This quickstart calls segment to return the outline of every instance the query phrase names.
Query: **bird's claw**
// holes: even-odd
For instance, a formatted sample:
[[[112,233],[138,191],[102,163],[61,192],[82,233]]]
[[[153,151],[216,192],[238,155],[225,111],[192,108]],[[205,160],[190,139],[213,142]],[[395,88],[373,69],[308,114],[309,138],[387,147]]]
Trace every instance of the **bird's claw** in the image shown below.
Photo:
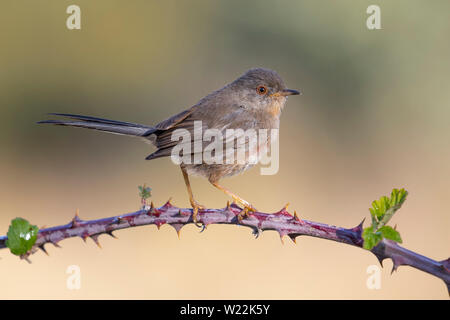
[[[204,230],[204,224],[199,224],[197,220],[197,217],[199,209],[205,209],[206,207],[197,203],[198,202],[195,202],[191,203],[193,209],[193,213],[192,218],[194,225],[200,228],[203,226],[203,230],[202,231]]]
[[[238,203],[242,205],[246,211],[251,212],[255,212],[258,210],[249,203],[245,200],[237,197],[233,197],[233,203]]]
[[[261,233],[261,230],[258,228],[254,228],[252,232],[252,233],[255,237],[255,239],[257,239]]]
[[[241,222],[244,218],[248,218],[249,217],[251,212],[255,212],[258,210],[252,206],[248,204],[242,204],[244,205],[244,209],[238,214],[238,221]]]

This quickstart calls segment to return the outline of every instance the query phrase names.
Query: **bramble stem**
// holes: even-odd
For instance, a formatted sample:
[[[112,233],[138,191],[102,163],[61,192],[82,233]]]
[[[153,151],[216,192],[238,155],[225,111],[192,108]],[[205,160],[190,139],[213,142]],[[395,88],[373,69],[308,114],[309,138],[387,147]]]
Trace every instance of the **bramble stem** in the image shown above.
[[[349,229],[300,219],[295,212],[293,216],[284,208],[273,214],[258,212],[248,212],[243,218],[240,214],[243,210],[234,203],[221,209],[210,209],[200,210],[197,217],[198,223],[202,223],[205,227],[210,224],[220,224],[241,225],[253,229],[253,235],[258,236],[261,231],[274,230],[279,233],[280,237],[287,236],[294,240],[301,235],[310,236],[335,241],[362,248],[363,240],[361,236],[362,230],[362,223],[355,227]],[[95,220],[81,220],[77,214],[69,224],[39,230],[36,242],[32,250],[21,258],[26,259],[39,248],[46,252],[44,244],[51,243],[59,247],[58,243],[62,240],[72,237],[80,237],[84,240],[89,237],[99,246],[98,237],[102,234],[108,234],[114,236],[113,231],[145,225],[153,224],[159,227],[164,224],[170,224],[178,233],[183,226],[192,223],[192,208],[179,208],[168,202],[160,208],[156,208],[152,205],[136,212]],[[392,271],[396,270],[400,265],[407,265],[435,276],[444,281],[448,289],[450,285],[450,260],[436,261],[402,247],[395,242],[384,239],[375,247],[371,250],[381,263],[386,258],[392,259],[394,265]],[[1,236],[0,241],[0,249],[6,248],[6,236]]]

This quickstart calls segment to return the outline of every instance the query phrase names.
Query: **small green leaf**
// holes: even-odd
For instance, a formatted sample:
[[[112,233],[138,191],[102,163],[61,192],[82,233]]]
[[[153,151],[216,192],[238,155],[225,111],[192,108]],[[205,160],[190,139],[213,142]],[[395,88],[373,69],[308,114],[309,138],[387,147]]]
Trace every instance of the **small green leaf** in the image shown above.
[[[383,226],[377,231],[380,232],[383,238],[389,239],[397,242],[402,243],[402,240],[399,232],[389,226]]]
[[[363,246],[365,249],[370,250],[378,244],[382,239],[382,235],[378,232],[374,232],[374,231],[372,227],[368,227],[363,230],[362,237],[364,241]]]
[[[380,197],[380,199],[372,202],[372,208],[368,208],[372,217],[376,217],[378,221],[382,221],[386,214],[386,219],[389,220],[392,215],[399,209],[404,202],[407,195],[407,191],[403,189],[403,188],[399,190],[394,188],[391,193],[391,197],[389,198],[385,196]]]
[[[390,197],[383,196],[379,199],[372,202],[372,206],[369,210],[371,215],[371,219],[372,225],[369,227],[364,229],[363,232],[362,237],[364,241],[363,246],[366,249],[370,250],[380,242],[384,238],[392,240],[401,243],[402,241],[401,237],[398,231],[387,225],[387,224],[396,212],[402,205],[406,199],[408,192],[404,189],[398,189],[394,188],[391,193]]]
[[[151,189],[150,187],[146,187],[144,183],[144,186],[138,186],[139,191],[139,195],[143,200],[147,199],[151,197]]]
[[[26,220],[22,218],[16,218],[11,221],[7,235],[6,245],[14,255],[22,255],[27,253],[33,246],[37,239],[37,235],[39,230],[37,226],[31,224]]]

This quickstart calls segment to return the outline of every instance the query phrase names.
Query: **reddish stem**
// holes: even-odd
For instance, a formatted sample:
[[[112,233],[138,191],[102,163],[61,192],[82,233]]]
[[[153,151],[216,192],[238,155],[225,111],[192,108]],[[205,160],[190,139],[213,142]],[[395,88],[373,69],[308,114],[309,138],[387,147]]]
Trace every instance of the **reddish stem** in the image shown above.
[[[210,224],[237,224],[251,228],[257,237],[260,231],[271,230],[277,231],[281,237],[288,236],[295,242],[296,237],[303,235],[315,237],[339,242],[362,248],[363,242],[361,235],[363,222],[353,228],[348,229],[301,219],[294,212],[294,217],[284,208],[273,214],[258,212],[253,212],[243,215],[242,209],[233,203],[221,209],[210,209],[200,210],[197,217],[198,222],[206,226]],[[38,248],[46,252],[44,244],[51,243],[59,247],[58,243],[62,240],[72,237],[80,237],[84,240],[90,236],[99,246],[98,237],[102,234],[108,234],[113,236],[113,231],[139,226],[153,224],[159,227],[164,224],[170,224],[178,233],[184,225],[192,223],[192,209],[174,207],[169,201],[160,208],[154,208],[153,203],[148,207],[139,211],[122,215],[95,220],[82,220],[76,215],[69,224],[39,230],[38,237],[32,251],[21,257],[27,259]],[[371,250],[381,262],[388,257],[393,261],[393,272],[401,265],[407,265],[433,275],[443,280],[450,289],[450,260],[436,261],[399,246],[396,242],[385,239]],[[0,241],[0,249],[6,248],[6,236],[1,236]]]

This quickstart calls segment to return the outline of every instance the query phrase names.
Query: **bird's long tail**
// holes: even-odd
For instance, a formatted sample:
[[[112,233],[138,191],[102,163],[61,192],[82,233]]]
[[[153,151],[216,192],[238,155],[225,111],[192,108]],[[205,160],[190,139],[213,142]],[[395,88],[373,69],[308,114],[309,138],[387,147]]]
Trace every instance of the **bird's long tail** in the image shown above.
[[[147,136],[157,130],[150,126],[149,126],[126,122],[111,120],[106,119],[80,115],[56,113],[51,113],[48,115],[60,116],[69,118],[74,120],[49,120],[39,121],[38,124],[48,124],[68,126],[87,128],[92,129],[109,132],[115,134],[128,135],[142,137]]]

